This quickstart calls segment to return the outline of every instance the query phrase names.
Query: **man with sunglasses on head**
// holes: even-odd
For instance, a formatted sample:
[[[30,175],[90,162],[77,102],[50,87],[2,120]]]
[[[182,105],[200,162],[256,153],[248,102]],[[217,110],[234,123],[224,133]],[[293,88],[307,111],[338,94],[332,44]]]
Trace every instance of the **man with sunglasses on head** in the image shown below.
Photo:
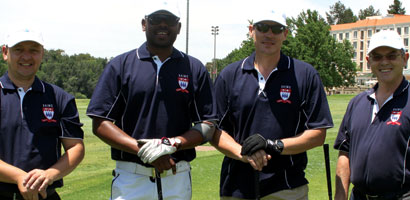
[[[146,34],[147,41],[138,48],[118,56],[110,61],[105,68],[95,89],[86,114],[93,119],[93,132],[102,140],[112,147],[111,156],[116,161],[110,199],[161,199],[191,199],[192,193],[189,162],[193,160],[196,156],[194,147],[207,141],[207,138],[211,138],[215,128],[213,123],[216,119],[216,107],[214,102],[213,87],[207,70],[199,60],[172,47],[181,28],[177,9],[170,4],[165,4],[148,13],[142,20],[142,29]]]
[[[226,155],[222,164],[220,186],[220,193],[221,199],[253,199],[263,197],[260,199],[285,199],[300,200],[308,199],[308,189],[304,171],[307,164],[307,158],[306,151],[324,143],[327,128],[333,127],[333,125],[324,89],[318,73],[311,65],[284,55],[281,51],[282,44],[288,34],[285,15],[274,12],[268,12],[261,18],[253,20],[253,24],[249,26],[249,34],[254,41],[255,51],[249,57],[229,65],[219,74],[215,84],[218,117],[220,121],[219,130],[215,132],[212,143],[215,147]]]
[[[405,49],[402,38],[394,31],[382,31],[373,35],[369,44],[367,60],[373,74],[377,78],[378,82],[373,88],[358,95],[350,101],[338,133],[334,146],[339,152],[339,156],[336,171],[336,187],[335,200],[347,200],[348,196],[350,183],[354,185],[350,200],[365,200],[380,199],[387,200],[410,199],[410,168],[408,163],[409,159],[410,127],[410,101],[409,82],[403,77],[403,69],[407,64],[409,56]]]

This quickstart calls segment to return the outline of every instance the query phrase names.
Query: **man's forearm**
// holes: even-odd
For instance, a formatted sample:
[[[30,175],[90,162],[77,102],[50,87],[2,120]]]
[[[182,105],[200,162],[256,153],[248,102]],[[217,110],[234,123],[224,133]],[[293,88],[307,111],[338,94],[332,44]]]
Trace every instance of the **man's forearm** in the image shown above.
[[[284,148],[281,154],[284,155],[291,155],[301,153],[318,146],[323,145],[326,135],[326,129],[310,129],[312,130],[307,130],[302,133],[297,135],[293,137],[281,139],[284,145]]]
[[[350,181],[350,170],[348,153],[346,152],[340,151],[336,169],[336,181],[335,185],[336,189],[335,194],[335,200],[347,200],[348,198],[349,189]]]

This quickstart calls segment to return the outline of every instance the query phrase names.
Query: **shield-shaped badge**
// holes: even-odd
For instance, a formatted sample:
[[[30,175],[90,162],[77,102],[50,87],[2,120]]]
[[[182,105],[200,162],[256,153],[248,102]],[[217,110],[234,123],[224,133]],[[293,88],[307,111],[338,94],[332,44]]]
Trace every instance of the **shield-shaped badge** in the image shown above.
[[[189,80],[188,75],[179,75],[178,80],[178,84],[180,88],[177,88],[176,91],[180,92],[189,93],[189,91],[187,90],[189,82]]]
[[[280,90],[280,95],[281,99],[276,101],[279,103],[287,103],[291,104],[291,101],[287,99],[291,98],[290,97],[291,93],[291,87],[289,86],[282,86]]]
[[[402,112],[403,111],[397,111],[393,110],[391,114],[390,119],[392,121],[387,122],[388,125],[401,125],[401,123],[397,121],[400,119]]]
[[[45,117],[45,119],[42,119],[42,122],[55,122],[57,121],[53,119],[54,115],[54,108],[52,106],[48,105],[43,105],[43,106],[42,110]]]

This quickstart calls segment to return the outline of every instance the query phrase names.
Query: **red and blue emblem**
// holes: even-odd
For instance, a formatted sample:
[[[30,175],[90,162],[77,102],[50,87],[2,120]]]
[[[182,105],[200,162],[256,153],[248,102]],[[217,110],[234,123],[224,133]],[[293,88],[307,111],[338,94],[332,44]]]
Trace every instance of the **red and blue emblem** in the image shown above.
[[[53,119],[54,115],[54,108],[52,104],[43,104],[43,106],[42,110],[45,117],[45,118],[40,121],[45,122],[57,122],[55,121],[57,120]]]
[[[176,91],[179,92],[189,93],[189,91],[187,89],[189,83],[189,79],[188,75],[183,75],[179,74],[178,79],[178,84],[180,88],[177,88]]]
[[[282,85],[280,91],[280,95],[281,99],[277,100],[277,103],[287,103],[291,104],[291,101],[287,99],[291,98],[290,97],[292,90],[291,91],[291,86],[286,85]]]
[[[387,125],[399,125],[400,127],[401,123],[399,122],[400,116],[401,118],[402,111],[400,110],[393,110],[391,114],[390,119],[392,121],[387,122]]]

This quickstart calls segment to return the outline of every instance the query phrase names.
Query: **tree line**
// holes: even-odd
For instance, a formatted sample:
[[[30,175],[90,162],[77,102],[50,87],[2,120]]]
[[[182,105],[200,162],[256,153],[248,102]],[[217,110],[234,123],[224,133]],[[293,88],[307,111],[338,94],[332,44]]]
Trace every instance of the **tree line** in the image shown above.
[[[339,1],[330,7],[329,13],[326,12],[327,20],[319,15],[318,11],[312,10],[303,11],[295,18],[287,18],[287,23],[289,31],[286,41],[283,43],[282,52],[287,55],[311,64],[319,73],[323,83],[326,88],[355,85],[356,65],[352,60],[354,51],[350,42],[346,40],[341,43],[331,36],[330,31],[330,25],[355,22],[357,19],[350,8],[347,8]],[[238,49],[235,49],[224,58],[216,61],[218,72],[230,63],[240,60],[250,55],[255,49],[252,39],[248,36],[247,40],[243,41]],[[393,4],[389,6],[388,14],[405,14],[405,10],[401,5],[400,0],[394,0]],[[371,4],[368,8],[359,11],[360,19],[364,19],[369,16],[380,15],[380,10],[375,11]]]
[[[55,84],[63,89],[77,98],[90,98],[100,75],[108,61],[104,58],[96,58],[88,54],[81,54],[69,56],[70,55],[65,54],[64,50],[59,49],[57,50],[45,50],[43,61],[37,74],[38,78],[49,83]],[[7,71],[7,63],[2,59],[0,59],[0,73],[3,74]]]
[[[330,34],[330,25],[340,23],[346,23],[355,18],[350,8],[346,8],[339,0],[330,9],[326,19],[319,15],[318,11],[312,10],[303,11],[295,18],[292,17],[287,19],[289,33],[282,49],[283,53],[311,64],[316,68],[320,75],[324,86],[328,88],[353,85],[356,72],[356,64],[351,60],[353,57],[353,49],[351,44],[347,41],[340,43],[335,40]],[[37,76],[44,81],[57,85],[73,95],[77,98],[90,98],[100,75],[108,61],[106,58],[97,58],[87,54],[81,54],[69,56],[61,49],[55,50],[45,50],[45,55]],[[249,56],[255,50],[252,39],[249,36],[246,40],[242,41],[239,48],[235,49],[224,58],[216,60],[217,68],[218,72],[231,63]],[[405,9],[401,7],[401,1],[395,0],[393,4],[389,6],[388,13],[399,14],[405,14]],[[359,18],[380,14],[379,10],[375,11],[371,4],[368,8],[359,11]],[[2,59],[0,59],[0,74],[4,74],[7,69],[7,63]]]

